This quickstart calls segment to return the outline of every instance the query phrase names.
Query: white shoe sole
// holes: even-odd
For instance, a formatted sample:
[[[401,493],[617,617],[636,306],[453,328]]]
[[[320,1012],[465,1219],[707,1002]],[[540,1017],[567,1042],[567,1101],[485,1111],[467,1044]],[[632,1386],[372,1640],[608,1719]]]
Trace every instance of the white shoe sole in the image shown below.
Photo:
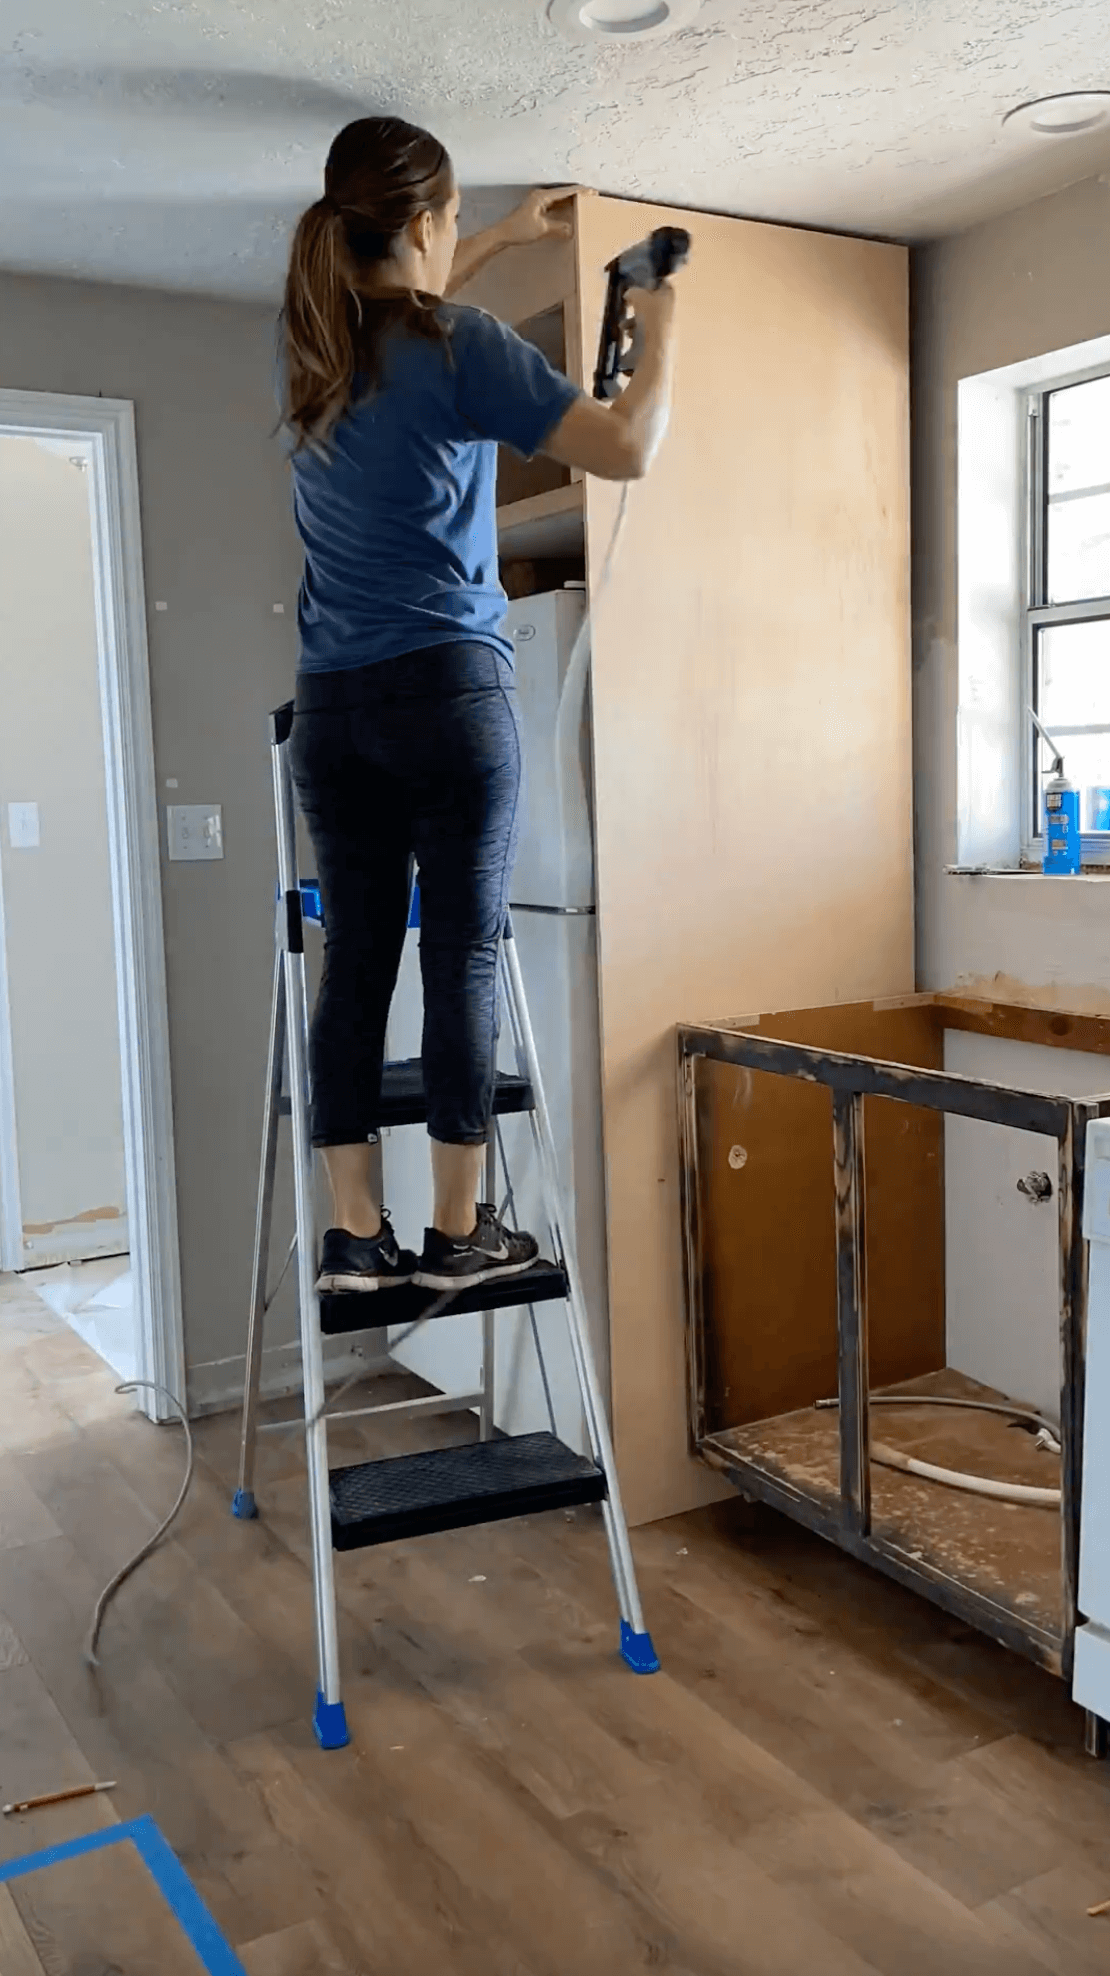
[[[460,1275],[446,1276],[418,1270],[411,1280],[419,1287],[443,1292],[463,1289],[525,1272],[541,1259],[538,1254],[522,1262],[510,1264],[493,1264],[489,1268]]]
[[[406,1286],[417,1280],[414,1276],[401,1276],[385,1278],[376,1278],[354,1273],[326,1273],[320,1275],[315,1286],[318,1294],[356,1293],[365,1294]]]

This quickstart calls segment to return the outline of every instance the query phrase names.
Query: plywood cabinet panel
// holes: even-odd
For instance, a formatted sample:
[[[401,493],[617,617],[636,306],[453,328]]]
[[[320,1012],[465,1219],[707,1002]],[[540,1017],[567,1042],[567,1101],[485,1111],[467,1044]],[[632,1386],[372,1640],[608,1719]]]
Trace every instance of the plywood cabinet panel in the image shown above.
[[[634,1521],[675,1512],[704,1497],[714,1484],[687,1453],[672,1026],[755,1009],[802,1007],[901,992],[913,986],[910,734],[906,254],[896,247],[589,197],[578,202],[579,326],[588,369],[597,337],[606,260],[659,223],[690,226],[694,252],[679,280],[679,352],[673,427],[649,476],[630,490],[625,531],[605,595],[596,592],[620,492],[592,479],[586,483],[586,540],[591,582],[598,903],[614,1422],[626,1498]]]
[[[826,1087],[704,1059],[696,1060],[699,1198],[703,1266],[704,1412],[701,1432],[715,1433],[803,1408],[837,1394],[837,1321],[832,1106]],[[944,1118],[935,1112],[877,1097],[865,1101],[866,1269],[871,1387],[878,1388],[939,1371],[945,1364]],[[944,1066],[943,1033],[931,1006],[877,1007],[869,1002],[767,1017],[743,1026],[767,1036],[939,1070]]]
[[[498,255],[452,298],[459,303],[484,309],[501,320],[514,326],[572,299],[576,291],[576,267],[574,243],[570,240],[551,240],[525,247],[513,247]]]
[[[497,503],[499,508],[568,486],[571,481],[571,471],[541,452],[527,461],[507,446],[499,448],[497,487]],[[514,325],[519,336],[539,350],[553,367],[569,374],[566,328],[567,316],[573,314],[564,303],[560,303]]]
[[[576,239],[499,256],[460,297],[519,325],[563,304],[568,371],[588,386],[595,358],[608,260],[657,224],[685,224],[694,236],[691,262],[679,277],[679,350],[673,427],[647,479],[630,488],[622,542],[604,595],[599,586],[621,490],[589,478],[584,483],[586,557],[591,588],[597,885],[614,1424],[627,1505],[633,1521],[673,1513],[718,1492],[713,1476],[687,1453],[673,1025],[763,1009],[797,1009],[898,994],[913,987],[909,620],[907,254],[897,247],[591,196],[576,199]],[[528,509],[528,555],[557,553]],[[562,489],[537,499],[554,503],[562,526]]]
[[[526,340],[535,344],[553,364],[580,385],[583,381],[582,354],[574,243],[558,240],[506,251],[487,264],[454,298],[461,303],[483,309],[513,326]],[[546,512],[531,505],[549,496],[560,496],[582,481],[579,471],[565,468],[541,454],[527,462],[503,446],[499,450],[497,490],[503,571],[506,558],[538,558],[546,565],[573,555],[573,575],[581,577],[581,503],[575,498],[551,503],[552,526],[545,526]],[[558,587],[566,575],[549,570],[529,577],[527,589]]]

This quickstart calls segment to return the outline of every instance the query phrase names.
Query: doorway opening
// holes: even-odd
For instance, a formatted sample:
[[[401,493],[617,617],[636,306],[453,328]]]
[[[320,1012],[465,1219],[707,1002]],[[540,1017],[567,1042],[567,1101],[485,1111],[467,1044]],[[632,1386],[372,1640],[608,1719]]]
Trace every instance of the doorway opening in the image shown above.
[[[123,402],[0,390],[0,893],[0,1270],[17,1272],[126,1379],[151,1380],[184,1400],[185,1388],[157,812],[146,638],[137,465],[132,405]],[[171,1411],[149,1393],[142,1402],[153,1419]]]

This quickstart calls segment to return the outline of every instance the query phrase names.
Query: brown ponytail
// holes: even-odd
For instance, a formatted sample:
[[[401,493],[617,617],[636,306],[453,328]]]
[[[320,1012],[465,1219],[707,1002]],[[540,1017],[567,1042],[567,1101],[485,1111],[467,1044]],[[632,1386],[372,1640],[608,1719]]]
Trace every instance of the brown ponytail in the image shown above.
[[[365,293],[365,273],[387,258],[402,229],[423,210],[440,208],[451,197],[454,183],[450,160],[443,146],[426,131],[394,118],[366,118],[346,126],[334,140],[325,167],[325,194],[302,214],[293,236],[282,317],[285,379],[285,420],[297,444],[322,444],[353,401],[356,375],[371,389],[380,381],[382,343],[388,331],[399,324],[413,333],[441,341],[446,335],[436,313],[437,299],[409,292],[377,297]]]

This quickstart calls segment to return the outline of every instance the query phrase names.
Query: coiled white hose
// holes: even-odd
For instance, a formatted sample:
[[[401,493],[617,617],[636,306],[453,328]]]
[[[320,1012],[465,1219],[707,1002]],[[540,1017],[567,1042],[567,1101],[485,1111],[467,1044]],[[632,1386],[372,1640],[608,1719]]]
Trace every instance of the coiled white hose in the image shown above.
[[[908,1456],[879,1443],[872,1443],[870,1450],[870,1459],[881,1465],[924,1479],[997,1500],[1030,1506],[1060,1507],[1061,1490],[997,1480],[948,1469]],[[1002,1402],[928,1394],[871,1394],[868,1406],[940,1406],[992,1413],[1036,1426],[1041,1430],[1036,1444],[1059,1454],[1058,1430],[1035,1410]],[[819,1399],[815,1404],[819,1411],[839,1408],[839,1398]]]
[[[871,1459],[878,1464],[926,1480],[999,1501],[1029,1506],[1060,1507],[1061,1491],[1057,1489],[1001,1481],[948,1469],[906,1455],[876,1442],[870,1449]]]

